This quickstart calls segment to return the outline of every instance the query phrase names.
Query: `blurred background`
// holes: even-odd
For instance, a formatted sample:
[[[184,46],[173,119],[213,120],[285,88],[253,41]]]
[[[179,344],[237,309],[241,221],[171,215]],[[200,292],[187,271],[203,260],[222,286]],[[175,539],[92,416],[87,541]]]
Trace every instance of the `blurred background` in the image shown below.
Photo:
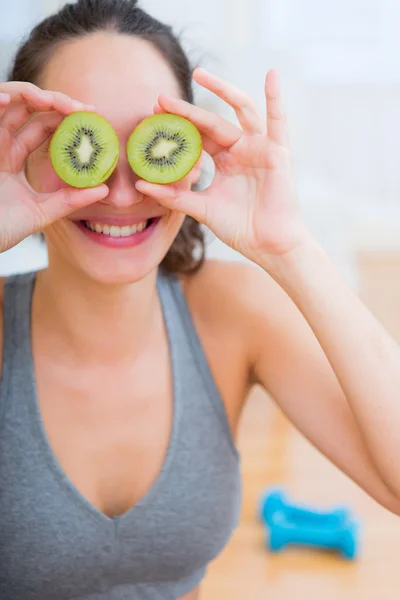
[[[139,5],[152,14],[176,27],[194,64],[200,64],[235,83],[256,99],[260,109],[264,110],[263,84],[266,71],[272,67],[280,69],[284,102],[289,122],[301,205],[310,228],[347,280],[394,336],[400,340],[400,37],[398,33],[400,3],[393,0],[244,0],[203,0],[199,2],[184,0],[142,0]],[[245,494],[242,522],[226,552],[211,567],[204,591],[205,600],[225,597],[234,600],[248,596],[252,599],[302,597],[382,599],[391,598],[400,590],[400,579],[396,560],[400,546],[400,521],[378,506],[331,466],[293,430],[261,392],[255,392],[245,413],[239,441],[242,450]],[[254,516],[259,492],[272,482],[285,485],[296,498],[326,506],[347,501],[362,518],[363,544],[360,559],[350,564],[333,555],[291,550],[278,556],[269,554],[264,545],[264,532]],[[4,79],[15,48],[34,23],[65,3],[59,0],[0,0],[0,79]],[[46,265],[46,247],[36,239],[30,239],[0,257],[0,275]],[[198,103],[233,120],[232,111],[209,93],[196,87]],[[210,237],[209,255],[235,260],[242,258]]]

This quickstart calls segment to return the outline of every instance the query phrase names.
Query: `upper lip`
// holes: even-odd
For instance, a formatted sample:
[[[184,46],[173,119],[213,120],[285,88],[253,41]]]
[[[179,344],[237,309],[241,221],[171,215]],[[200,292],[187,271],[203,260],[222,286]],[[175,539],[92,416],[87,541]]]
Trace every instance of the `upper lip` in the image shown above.
[[[128,225],[133,225],[147,221],[151,219],[158,218],[165,216],[165,214],[131,215],[100,215],[88,214],[78,219],[73,219],[76,221],[88,221],[100,224],[121,226]]]

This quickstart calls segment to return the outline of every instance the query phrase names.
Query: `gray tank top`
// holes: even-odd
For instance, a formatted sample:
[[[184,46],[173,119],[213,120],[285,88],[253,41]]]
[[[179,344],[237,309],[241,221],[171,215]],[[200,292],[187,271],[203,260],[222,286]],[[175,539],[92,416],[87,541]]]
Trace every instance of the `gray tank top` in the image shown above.
[[[169,340],[174,388],[174,414],[170,443],[162,469],[150,490],[136,505],[121,517],[108,518],[85,499],[66,476],[51,449],[44,430],[37,401],[31,345],[31,304],[35,273],[10,277],[5,285],[4,350],[0,395],[0,599],[9,600],[174,600],[197,586],[204,577],[207,565],[225,546],[238,522],[241,496],[239,459],[231,434],[225,411],[192,321],[177,278],[160,274],[157,283]]]

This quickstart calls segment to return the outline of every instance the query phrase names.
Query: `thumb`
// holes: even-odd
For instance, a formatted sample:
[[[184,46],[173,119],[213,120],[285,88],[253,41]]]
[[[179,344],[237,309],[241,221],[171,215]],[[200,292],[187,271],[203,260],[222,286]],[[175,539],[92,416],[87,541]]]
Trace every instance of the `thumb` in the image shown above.
[[[40,210],[43,220],[41,226],[45,227],[58,220],[79,209],[95,203],[107,197],[109,193],[109,187],[104,184],[94,188],[80,189],[69,187],[63,188],[56,192],[46,196],[40,202]]]
[[[206,198],[204,194],[200,192],[194,192],[186,190],[180,190],[170,185],[153,184],[143,180],[138,180],[135,185],[136,189],[140,192],[155,199],[160,205],[171,210],[181,212],[193,218],[202,224],[206,224],[207,214],[207,207]]]

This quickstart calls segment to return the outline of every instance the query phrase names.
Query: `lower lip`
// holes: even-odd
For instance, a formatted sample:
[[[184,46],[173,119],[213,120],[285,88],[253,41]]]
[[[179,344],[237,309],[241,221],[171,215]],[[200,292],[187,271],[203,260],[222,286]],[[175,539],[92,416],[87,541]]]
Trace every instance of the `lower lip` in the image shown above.
[[[75,221],[74,223],[82,232],[86,236],[91,240],[101,245],[111,248],[127,248],[136,246],[145,242],[152,236],[156,227],[161,219],[159,218],[154,218],[149,226],[141,232],[138,232],[129,236],[123,237],[113,237],[109,235],[95,232],[89,229],[80,221]]]

